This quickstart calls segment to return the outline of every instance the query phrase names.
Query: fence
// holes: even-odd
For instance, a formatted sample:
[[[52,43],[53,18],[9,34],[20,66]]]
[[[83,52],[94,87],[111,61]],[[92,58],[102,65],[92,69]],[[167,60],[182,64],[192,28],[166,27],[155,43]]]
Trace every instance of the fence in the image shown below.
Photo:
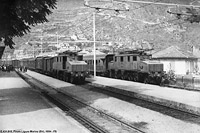
[[[181,87],[187,89],[196,90],[200,90],[200,76],[198,77],[190,75],[177,75],[176,78],[176,86]]]

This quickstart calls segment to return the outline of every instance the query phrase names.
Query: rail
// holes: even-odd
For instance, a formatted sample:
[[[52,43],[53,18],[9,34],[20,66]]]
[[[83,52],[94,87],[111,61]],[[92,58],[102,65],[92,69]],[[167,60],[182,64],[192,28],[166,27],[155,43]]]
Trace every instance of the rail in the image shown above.
[[[95,108],[94,108],[87,104],[81,101],[81,99],[74,98],[72,95],[64,93],[32,77],[31,76],[32,79],[41,84],[47,87],[56,91],[60,94],[64,95],[65,102],[64,102],[61,100],[60,99],[61,95],[59,95],[59,99],[45,91],[42,91],[42,94],[55,104],[65,112],[81,123],[84,126],[92,132],[97,133],[105,133],[112,132],[112,131],[111,127],[107,127],[98,126],[101,124],[97,124],[99,123],[103,123],[107,125],[111,125],[113,123],[117,123],[116,127],[112,126],[114,132],[115,131],[120,127],[122,128],[118,131],[121,132],[125,132],[129,131],[137,133],[145,133],[145,131],[142,131],[142,130],[119,119]],[[88,108],[85,110],[87,110],[94,113],[94,114],[98,115],[99,118],[98,119],[96,115],[94,119],[90,118],[92,117],[89,118],[83,115],[84,114],[88,114],[88,112],[83,112],[82,114],[79,112],[76,111],[79,110],[75,108],[77,107],[81,107]],[[34,85],[24,78],[23,75],[18,72],[18,73],[26,81],[33,86],[36,86]],[[70,99],[70,102],[66,102],[68,101],[65,99]],[[111,122],[107,124],[105,121]],[[111,131],[108,131],[107,128],[111,130]],[[97,122],[97,121],[100,121],[98,123]],[[71,107],[74,106],[76,107]]]

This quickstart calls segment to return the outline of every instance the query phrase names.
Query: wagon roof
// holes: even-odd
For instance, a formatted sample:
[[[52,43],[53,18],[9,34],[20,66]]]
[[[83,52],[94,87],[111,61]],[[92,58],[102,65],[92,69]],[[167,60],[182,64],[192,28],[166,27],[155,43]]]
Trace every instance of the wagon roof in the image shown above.
[[[32,57],[30,58],[23,58],[19,60],[23,60],[21,61],[25,60],[33,60],[37,59]]]
[[[94,52],[89,52],[91,53],[83,54],[83,60],[90,60],[94,58]],[[97,50],[96,49],[95,55],[96,53],[96,59],[101,59],[105,58],[106,54]]]
[[[59,55],[55,52],[44,52],[46,53],[42,53],[37,56],[38,57],[53,57]]]
[[[72,65],[86,65],[88,64],[84,61],[67,61]]]

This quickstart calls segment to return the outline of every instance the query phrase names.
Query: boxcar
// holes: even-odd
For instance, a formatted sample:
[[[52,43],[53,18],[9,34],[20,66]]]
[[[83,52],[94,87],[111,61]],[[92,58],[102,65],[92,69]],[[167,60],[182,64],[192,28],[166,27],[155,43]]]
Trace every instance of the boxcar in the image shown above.
[[[43,69],[44,65],[43,67],[44,62],[43,64],[44,58],[45,57],[37,57],[35,61],[35,70],[41,73],[43,73],[43,72],[44,67]]]
[[[36,64],[35,60],[37,59],[33,58],[30,58],[28,61],[28,69],[33,70],[37,69],[36,68]]]
[[[43,62],[43,70],[44,74],[46,74],[50,76],[52,75],[53,61],[53,57],[44,57]]]

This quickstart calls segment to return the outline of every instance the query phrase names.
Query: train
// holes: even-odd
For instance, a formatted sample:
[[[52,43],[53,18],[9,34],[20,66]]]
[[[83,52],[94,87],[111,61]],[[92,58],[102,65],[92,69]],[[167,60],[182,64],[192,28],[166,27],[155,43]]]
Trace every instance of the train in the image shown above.
[[[152,55],[147,52],[143,50],[133,50],[131,51],[126,51],[115,53],[110,53],[106,54],[101,52],[96,52],[96,73],[97,75],[106,77],[126,80],[160,85],[167,74],[163,70],[163,64],[157,61],[154,61],[151,59]],[[85,82],[85,78],[94,73],[94,62],[93,53],[89,53],[83,54],[79,51],[66,51],[53,56],[39,56],[35,58],[29,58],[18,60],[13,60],[9,62],[14,68],[21,67],[25,67],[32,70],[66,81],[72,83],[82,82],[83,83]]]
[[[77,52],[75,51],[64,51],[66,52],[59,53],[53,56],[46,55],[44,56],[39,56],[35,58],[26,58],[18,60],[7,61],[7,64],[4,65],[11,64],[15,68],[26,68],[43,74],[66,81],[72,83],[77,83],[79,82],[84,83],[87,75],[88,66],[86,62],[82,60],[82,56],[79,56]]]
[[[133,51],[125,51],[114,54],[112,53],[108,54],[100,53],[96,55],[96,74],[102,76],[119,79],[132,81],[139,82],[154,84],[161,84],[164,78],[166,79],[166,74],[163,69],[164,69],[163,63],[161,63],[157,61],[153,61],[152,59],[152,55],[144,50],[137,50]],[[94,64],[93,55],[91,54],[85,54],[84,56],[83,54],[83,59],[87,62],[89,70],[89,73],[94,73]]]

